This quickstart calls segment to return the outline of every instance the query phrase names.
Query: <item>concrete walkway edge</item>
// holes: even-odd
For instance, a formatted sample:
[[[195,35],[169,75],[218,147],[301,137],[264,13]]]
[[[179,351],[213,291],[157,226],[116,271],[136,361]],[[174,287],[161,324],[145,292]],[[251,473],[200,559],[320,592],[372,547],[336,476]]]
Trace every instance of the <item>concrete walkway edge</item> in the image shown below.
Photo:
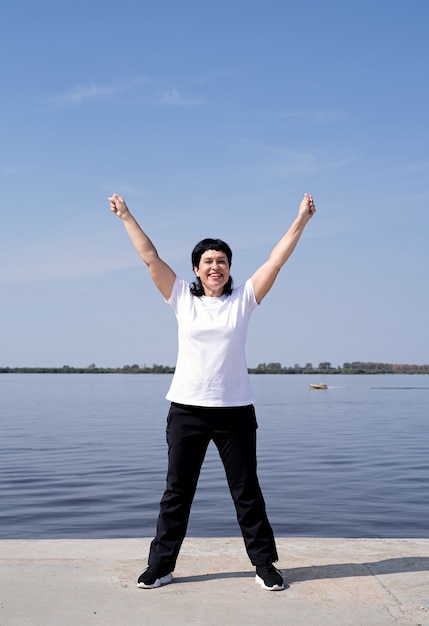
[[[111,626],[159,626],[249,626],[274,623],[295,626],[364,626],[398,624],[429,625],[429,539],[375,539],[277,538],[280,560],[278,564],[290,586],[286,591],[266,592],[254,582],[254,570],[248,560],[241,538],[187,538],[183,545],[172,583],[155,590],[137,589],[136,579],[145,567],[150,539],[30,540],[0,540],[0,626],[96,625]]]

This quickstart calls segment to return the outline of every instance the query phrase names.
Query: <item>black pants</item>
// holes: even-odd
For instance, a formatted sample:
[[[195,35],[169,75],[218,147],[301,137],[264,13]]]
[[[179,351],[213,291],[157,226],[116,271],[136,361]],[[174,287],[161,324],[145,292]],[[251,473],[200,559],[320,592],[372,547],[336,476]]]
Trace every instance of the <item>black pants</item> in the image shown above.
[[[172,403],[167,420],[168,466],[166,490],[161,500],[156,536],[150,545],[149,564],[174,569],[179,552],[186,533],[190,511],[202,465],[209,442],[213,440],[218,450],[224,466],[229,487],[235,506],[238,520],[249,558],[254,566],[269,564],[278,560],[273,532],[267,517],[265,504],[257,476],[256,445],[257,422],[253,405],[243,407],[217,408],[193,407]]]

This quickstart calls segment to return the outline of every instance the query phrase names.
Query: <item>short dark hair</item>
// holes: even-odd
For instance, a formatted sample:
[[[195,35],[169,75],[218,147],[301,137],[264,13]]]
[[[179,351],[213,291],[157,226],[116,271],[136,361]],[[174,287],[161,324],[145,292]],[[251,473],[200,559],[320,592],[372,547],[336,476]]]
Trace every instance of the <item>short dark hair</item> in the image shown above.
[[[232,259],[232,251],[228,244],[219,239],[205,238],[196,244],[192,252],[191,258],[192,262],[192,268],[199,267],[201,257],[206,251],[211,250],[223,252],[227,257],[229,267],[231,267]],[[190,289],[192,294],[199,297],[204,295],[204,290],[200,278],[197,276],[195,282],[191,283]],[[223,293],[229,295],[232,293],[232,277],[230,276],[228,281],[224,287]]]

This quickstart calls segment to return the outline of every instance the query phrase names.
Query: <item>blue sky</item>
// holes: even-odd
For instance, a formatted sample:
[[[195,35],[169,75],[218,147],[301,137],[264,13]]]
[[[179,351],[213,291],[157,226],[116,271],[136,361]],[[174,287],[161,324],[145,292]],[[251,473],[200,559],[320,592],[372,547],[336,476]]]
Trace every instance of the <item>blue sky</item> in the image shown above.
[[[426,0],[316,1],[190,0],[41,2],[2,3],[0,173],[3,218],[0,233],[0,366],[122,366],[126,364],[175,364],[177,323],[129,243],[119,219],[109,212],[107,197],[115,191],[124,196],[137,219],[152,238],[161,256],[184,278],[191,280],[190,252],[195,243],[206,235],[225,239],[234,251],[232,274],[236,285],[247,279],[262,262],[293,219],[304,191],[313,194],[318,210],[271,292],[252,318],[248,342],[248,365],[274,361],[289,365],[329,361],[336,365],[355,360],[407,363],[429,363],[428,309],[429,89],[427,77],[429,4]]]

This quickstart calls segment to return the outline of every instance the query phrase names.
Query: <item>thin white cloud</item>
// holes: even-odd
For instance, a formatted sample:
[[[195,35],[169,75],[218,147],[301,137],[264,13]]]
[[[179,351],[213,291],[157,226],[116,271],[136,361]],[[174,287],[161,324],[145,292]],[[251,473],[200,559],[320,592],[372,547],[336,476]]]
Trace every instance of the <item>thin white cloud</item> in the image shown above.
[[[123,83],[107,85],[97,84],[83,85],[77,85],[66,92],[58,95],[52,99],[51,104],[57,108],[66,108],[81,105],[101,98],[105,98],[134,88],[148,82],[146,78],[137,78],[131,81]]]
[[[230,68],[225,69],[207,73],[203,75],[196,76],[188,80],[188,84],[193,85],[197,85],[199,86],[212,84],[233,77],[239,73]]]
[[[3,254],[8,260],[7,271],[0,271],[0,285],[9,285],[31,283],[55,280],[83,280],[109,272],[133,268],[138,266],[142,263],[129,247],[127,240],[122,241],[109,233],[98,233],[97,236],[92,235],[76,236],[71,235],[55,239],[38,239],[25,245],[15,245],[11,243],[10,247],[3,247],[0,256],[0,265],[5,268],[7,263],[1,263]]]
[[[5,167],[0,173],[3,176],[11,176],[15,174],[19,171],[20,168],[17,166],[7,166],[9,167]]]
[[[95,99],[96,98],[110,95],[118,89],[112,86],[88,85],[90,86],[78,86],[74,88],[69,92],[60,97],[60,101],[66,106],[75,106],[81,104],[86,101]]]
[[[285,146],[276,146],[248,141],[241,141],[232,146],[242,153],[246,153],[249,160],[257,165],[251,167],[252,176],[255,166],[259,176],[263,175],[276,178],[285,178],[302,174],[306,174],[325,171],[329,169],[341,168],[353,162],[354,158],[352,155],[340,156],[336,156],[315,148],[311,150],[298,150],[289,148]]]
[[[339,109],[330,109],[326,110],[308,110],[292,111],[281,113],[275,117],[282,119],[290,119],[297,120],[301,119],[307,123],[313,123],[320,124],[333,123],[343,121],[347,118],[347,114],[343,111]]]
[[[425,161],[415,162],[411,162],[401,167],[409,172],[417,172],[415,173],[425,172],[429,170],[429,161]]]
[[[205,104],[205,100],[198,98],[187,98],[182,95],[177,89],[172,89],[163,93],[161,97],[160,103],[163,104],[173,106],[200,106]]]
[[[138,78],[125,83],[107,85],[99,84],[86,84],[77,85],[65,92],[54,96],[50,101],[50,106],[56,109],[60,109],[79,106],[97,100],[110,97],[136,88],[149,83],[151,79],[143,78]],[[164,92],[159,96],[146,96],[149,104],[152,98],[152,103],[170,106],[186,107],[199,106],[203,105],[207,102],[202,98],[196,97],[186,97],[178,90],[174,88]]]

